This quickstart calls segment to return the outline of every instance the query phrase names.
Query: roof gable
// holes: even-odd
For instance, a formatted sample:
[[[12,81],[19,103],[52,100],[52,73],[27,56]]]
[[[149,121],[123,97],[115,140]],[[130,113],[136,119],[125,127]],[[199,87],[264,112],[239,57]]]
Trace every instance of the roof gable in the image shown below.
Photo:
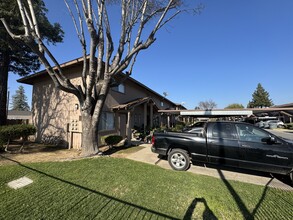
[[[48,76],[47,72],[46,70],[42,70],[38,72],[27,76],[17,80],[17,82],[26,84],[33,85],[41,79],[41,77]],[[156,92],[143,84],[133,78],[129,76],[128,76],[126,80],[128,80],[132,82],[137,85],[143,89],[147,90],[150,93],[161,98],[166,101],[175,106],[179,106],[179,105],[171,101],[165,97]],[[64,63],[60,65],[62,69],[67,69],[79,66],[82,68],[83,63],[83,59],[82,57]],[[125,75],[122,73],[121,73],[121,74]]]

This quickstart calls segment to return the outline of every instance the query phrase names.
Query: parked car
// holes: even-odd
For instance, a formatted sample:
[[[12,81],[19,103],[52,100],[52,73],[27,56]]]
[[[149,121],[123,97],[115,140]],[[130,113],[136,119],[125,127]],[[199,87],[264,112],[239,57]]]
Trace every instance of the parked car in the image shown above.
[[[255,122],[255,126],[259,127],[260,128],[264,128],[265,124],[265,122],[264,121],[260,121],[256,123]]]
[[[156,153],[163,156],[168,156],[169,165],[176,170],[187,170],[190,166],[190,162],[200,161],[199,162],[219,164],[274,173],[288,175],[293,183],[293,142],[283,139],[253,125],[247,123],[237,122],[207,122],[202,133],[189,133],[185,132],[177,133],[173,132],[165,133],[155,133],[152,138],[152,152]]]
[[[262,121],[258,122],[255,124],[257,127],[264,128],[281,128],[285,127],[285,125],[282,121],[278,120],[269,120],[267,121]]]
[[[270,129],[272,127],[276,127],[281,128],[285,126],[285,125],[282,121],[278,120],[270,120],[265,123],[269,125],[268,126]]]

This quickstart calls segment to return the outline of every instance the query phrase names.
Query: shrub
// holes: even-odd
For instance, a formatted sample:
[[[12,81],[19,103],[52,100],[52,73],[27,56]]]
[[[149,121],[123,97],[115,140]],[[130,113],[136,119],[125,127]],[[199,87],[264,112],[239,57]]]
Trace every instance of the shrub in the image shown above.
[[[285,127],[288,129],[293,130],[293,123],[289,123],[285,124]]]
[[[152,131],[154,132],[161,133],[166,131],[169,129],[165,126],[161,126],[161,127],[156,128]]]
[[[122,136],[116,135],[111,135],[105,138],[105,140],[106,144],[112,146],[118,144],[123,139]]]
[[[180,125],[184,127],[185,125],[186,127],[186,123],[182,121],[176,121],[176,125]]]
[[[176,124],[174,128],[171,130],[177,132],[182,132],[182,131],[184,127],[184,125],[180,124]]]
[[[4,126],[0,126],[0,146],[4,146],[2,145],[12,140],[22,138],[24,141],[27,140],[28,136],[35,134],[36,130],[37,129],[33,126],[31,125],[22,124],[18,125],[14,125]]]

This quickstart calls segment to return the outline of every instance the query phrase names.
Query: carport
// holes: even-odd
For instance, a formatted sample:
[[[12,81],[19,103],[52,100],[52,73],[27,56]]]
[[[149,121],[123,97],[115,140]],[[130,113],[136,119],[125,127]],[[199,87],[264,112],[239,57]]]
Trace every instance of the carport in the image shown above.
[[[184,116],[188,116],[207,117],[223,117],[242,116],[249,116],[253,114],[253,110],[243,109],[228,110],[224,109],[214,109],[216,110],[211,109],[209,110],[186,110],[180,111],[180,115]]]
[[[160,113],[164,113],[168,114],[168,118],[171,115],[176,115],[180,117],[186,122],[192,122],[196,118],[206,119],[213,118],[221,118],[226,117],[224,118],[235,117],[248,117],[252,115],[253,115],[253,111],[250,109],[232,109],[234,110],[228,109],[211,109],[207,110],[159,110]]]
[[[195,118],[221,118],[226,117],[224,118],[233,117],[253,117],[254,115],[263,114],[273,114],[282,115],[282,117],[286,116],[286,121],[283,122],[290,122],[290,124],[293,120],[293,107],[284,107],[278,108],[274,107],[272,108],[256,108],[234,109],[214,109],[198,110],[200,109],[192,110],[160,110],[157,112],[164,113],[168,113],[168,115],[172,115],[171,114],[183,117],[185,121],[189,121],[190,117]]]
[[[286,107],[283,105],[284,107],[279,107],[265,108],[253,109],[254,114],[256,115],[260,114],[264,114],[264,113],[270,116],[274,116],[280,119],[285,123],[292,123],[293,121],[293,104],[289,105],[289,104],[287,105],[292,107]]]

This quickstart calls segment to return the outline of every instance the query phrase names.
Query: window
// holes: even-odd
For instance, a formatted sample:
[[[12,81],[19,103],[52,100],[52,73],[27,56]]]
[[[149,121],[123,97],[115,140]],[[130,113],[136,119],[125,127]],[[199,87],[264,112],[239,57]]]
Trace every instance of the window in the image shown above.
[[[102,112],[99,125],[99,130],[114,130],[115,128],[114,117],[114,113],[110,112]]]
[[[212,137],[215,138],[223,138],[232,139],[236,139],[235,132],[235,130],[234,125],[226,123],[216,123],[213,128],[212,131]]]
[[[164,102],[162,100],[160,103],[161,108],[162,107],[164,106]]]
[[[112,90],[117,92],[124,93],[125,93],[125,86],[122,82],[122,84],[119,84],[119,85],[112,88]]]
[[[244,124],[237,124],[236,127],[239,137],[240,140],[243,141],[249,141],[258,142],[262,142],[261,140],[266,137],[269,137],[269,135],[265,132],[253,126]]]

